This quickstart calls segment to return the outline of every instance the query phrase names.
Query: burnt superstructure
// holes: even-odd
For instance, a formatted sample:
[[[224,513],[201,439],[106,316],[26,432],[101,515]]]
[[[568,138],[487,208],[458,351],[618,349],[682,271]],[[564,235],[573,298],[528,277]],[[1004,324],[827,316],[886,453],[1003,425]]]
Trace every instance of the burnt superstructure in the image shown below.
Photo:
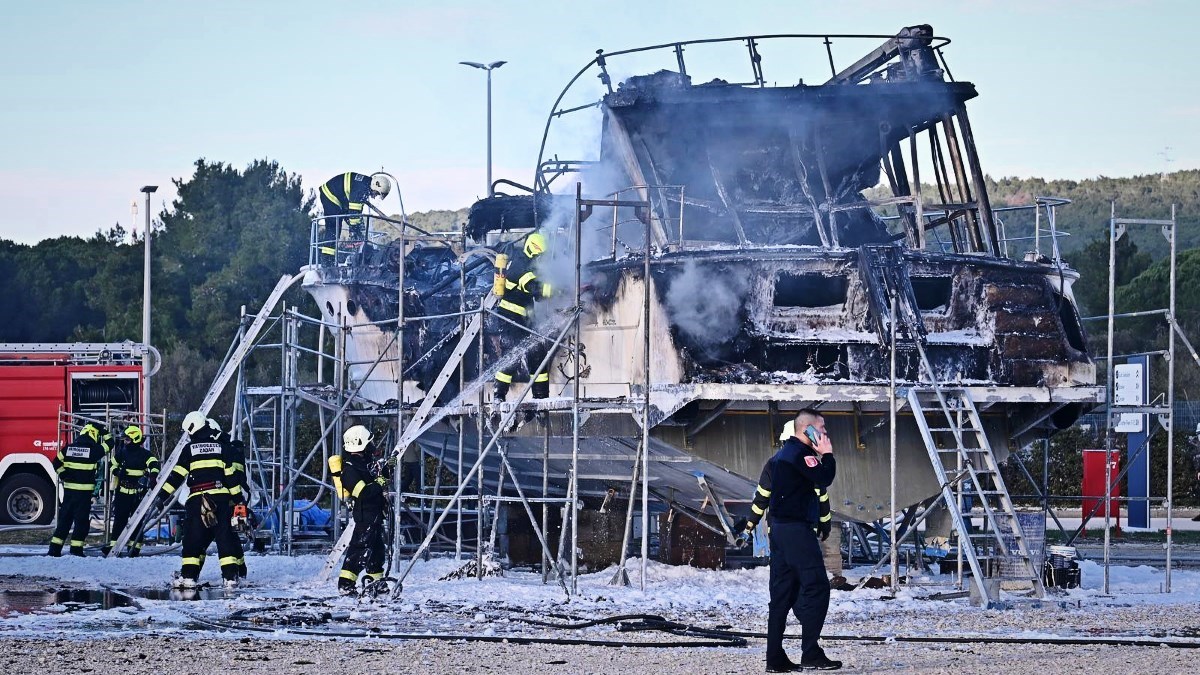
[[[487,349],[488,321],[483,321],[484,366],[474,342],[454,347],[469,330],[463,317],[486,307],[494,254],[535,228],[552,242],[544,274],[563,290],[558,312],[544,311],[539,330],[552,339],[579,312],[579,326],[550,363],[551,400],[521,405],[547,411],[547,421],[517,430],[559,448],[574,435],[567,407],[586,406],[578,424],[579,448],[592,439],[635,439],[646,425],[659,441],[747,477],[756,476],[786,418],[803,407],[822,410],[840,459],[832,509],[840,519],[870,521],[884,516],[889,474],[899,473],[898,504],[927,503],[945,483],[930,464],[928,428],[903,409],[896,427],[897,461],[890,465],[888,418],[908,388],[950,388],[980,415],[980,431],[1000,460],[1013,448],[1067,426],[1103,398],[1070,288],[1078,276],[1056,254],[1005,230],[1003,210],[992,209],[965,104],[978,95],[973,84],[953,80],[941,55],[947,40],[918,25],[893,36],[755,36],[598,53],[559,97],[550,115],[532,188],[497,180],[497,194],[474,205],[462,234],[440,239],[413,232],[391,245],[370,237],[326,264],[314,255],[304,285],[325,312],[348,327],[349,378],[363,383],[361,409],[422,406],[429,417],[507,409],[493,401],[480,411],[476,395],[502,355]],[[829,72],[776,82],[768,55],[794,44],[816,46]],[[741,52],[748,78],[704,77],[689,68],[692,55],[712,46]],[[474,463],[484,442],[471,442],[461,460],[444,452],[447,429],[417,441],[422,450],[457,471]],[[629,482],[580,470],[579,496],[588,499],[630,493]],[[566,496],[570,480],[562,474],[521,485],[530,494]],[[707,495],[681,488],[657,493],[673,507],[700,509]],[[600,142],[575,159],[554,144],[577,150],[584,144],[577,117],[594,123]],[[872,45],[860,60],[838,70],[832,49],[853,44]],[[736,511],[754,488],[724,481],[722,498]],[[394,347],[400,277],[405,280],[401,358]],[[461,366],[463,386],[442,380],[447,367]],[[1051,214],[1059,202],[1042,200],[1029,207]],[[672,67],[633,71],[653,58]]]

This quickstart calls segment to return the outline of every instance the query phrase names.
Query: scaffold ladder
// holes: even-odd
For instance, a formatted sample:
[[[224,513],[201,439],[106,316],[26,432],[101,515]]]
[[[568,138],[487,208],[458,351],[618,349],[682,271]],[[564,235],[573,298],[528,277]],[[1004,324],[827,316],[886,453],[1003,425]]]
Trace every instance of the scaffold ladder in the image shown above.
[[[967,391],[959,388],[915,387],[908,390],[908,401],[941,488],[942,496],[959,535],[960,549],[969,566],[979,593],[986,605],[998,600],[999,586],[985,583],[986,577],[993,576],[1016,587],[1010,590],[1030,591],[1039,598],[1044,594],[1040,572],[1036,567],[976,407]],[[983,527],[973,529],[970,522],[972,507],[982,509]]]
[[[268,320],[272,311],[284,295],[304,275],[282,275],[253,321],[244,333],[210,386],[198,410],[207,415],[226,386],[236,373],[243,360],[250,351]],[[148,490],[108,555],[114,557],[124,550],[126,544],[141,525],[155,498],[169,477],[188,441],[187,435],[181,435],[172,452],[162,460],[159,476],[152,489]]]

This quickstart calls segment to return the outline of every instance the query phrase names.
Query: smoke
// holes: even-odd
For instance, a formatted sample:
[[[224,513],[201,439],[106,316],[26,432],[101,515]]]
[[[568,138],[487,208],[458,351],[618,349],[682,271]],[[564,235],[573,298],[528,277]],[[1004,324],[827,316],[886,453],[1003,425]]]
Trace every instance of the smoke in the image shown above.
[[[701,267],[693,260],[688,260],[680,273],[671,280],[665,299],[668,313],[672,322],[687,339],[708,350],[730,341],[739,331],[742,321],[741,313],[748,282],[745,277],[716,273],[712,266]]]

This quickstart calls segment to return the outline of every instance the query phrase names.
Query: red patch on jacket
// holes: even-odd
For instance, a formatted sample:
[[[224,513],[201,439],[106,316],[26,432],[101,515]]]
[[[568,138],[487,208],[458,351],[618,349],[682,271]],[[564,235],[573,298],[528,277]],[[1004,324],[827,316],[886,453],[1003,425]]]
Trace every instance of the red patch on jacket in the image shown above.
[[[820,463],[820,459],[815,456],[809,455],[804,457],[806,465],[810,468],[816,468]]]

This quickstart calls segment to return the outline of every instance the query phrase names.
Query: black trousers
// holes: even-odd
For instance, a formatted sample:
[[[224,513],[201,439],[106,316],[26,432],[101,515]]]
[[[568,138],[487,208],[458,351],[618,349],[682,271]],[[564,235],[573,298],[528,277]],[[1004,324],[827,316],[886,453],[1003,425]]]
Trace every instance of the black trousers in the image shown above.
[[[142,500],[144,493],[125,493],[118,490],[115,494],[112,502],[113,514],[109,545],[114,546],[118,537],[127,525],[131,516]],[[136,535],[130,538],[128,544],[129,548],[141,548],[144,536],[140,526]]]
[[[530,395],[534,398],[547,398],[549,394],[549,363],[541,375],[534,377],[536,370],[548,353],[552,343],[539,338],[524,355],[523,359],[519,359],[508,366],[497,371],[496,378],[497,384],[502,386],[502,391],[507,394],[508,386],[520,373],[523,363],[525,372],[532,380]],[[498,329],[500,331],[499,356],[503,357],[532,334],[506,322],[502,322]]]
[[[826,574],[821,548],[812,524],[800,522],[781,523],[771,521],[769,535],[770,549],[770,596],[768,620],[766,662],[768,667],[783,665],[788,658],[783,648],[783,636],[789,610],[794,613],[802,629],[802,658],[822,655],[818,642],[826,618],[830,597],[830,587]]]
[[[199,577],[206,550],[211,543],[216,542],[222,576],[225,579],[237,579],[241,548],[230,522],[232,515],[232,508],[228,494],[189,495],[186,507],[186,522],[182,545],[181,576],[195,580]],[[215,523],[211,526],[206,526],[201,519],[202,505],[205,500],[209,502],[215,515]]]
[[[354,524],[354,532],[346,553],[340,578],[353,584],[364,570],[370,575],[382,575],[384,568],[385,547],[384,534],[384,524],[385,506],[382,498],[356,502],[353,512]]]
[[[84,542],[88,534],[90,525],[90,512],[92,500],[92,490],[80,490],[64,489],[64,496],[57,515],[57,521],[50,545],[50,554],[55,555],[60,554],[69,531],[71,533],[70,546],[72,553],[82,555]]]
[[[360,212],[354,212],[344,209],[330,201],[318,190],[322,207],[323,218],[320,239],[322,246],[336,248],[336,243],[342,226],[346,225],[349,229],[350,237],[354,239],[360,239],[365,235],[365,230]]]

